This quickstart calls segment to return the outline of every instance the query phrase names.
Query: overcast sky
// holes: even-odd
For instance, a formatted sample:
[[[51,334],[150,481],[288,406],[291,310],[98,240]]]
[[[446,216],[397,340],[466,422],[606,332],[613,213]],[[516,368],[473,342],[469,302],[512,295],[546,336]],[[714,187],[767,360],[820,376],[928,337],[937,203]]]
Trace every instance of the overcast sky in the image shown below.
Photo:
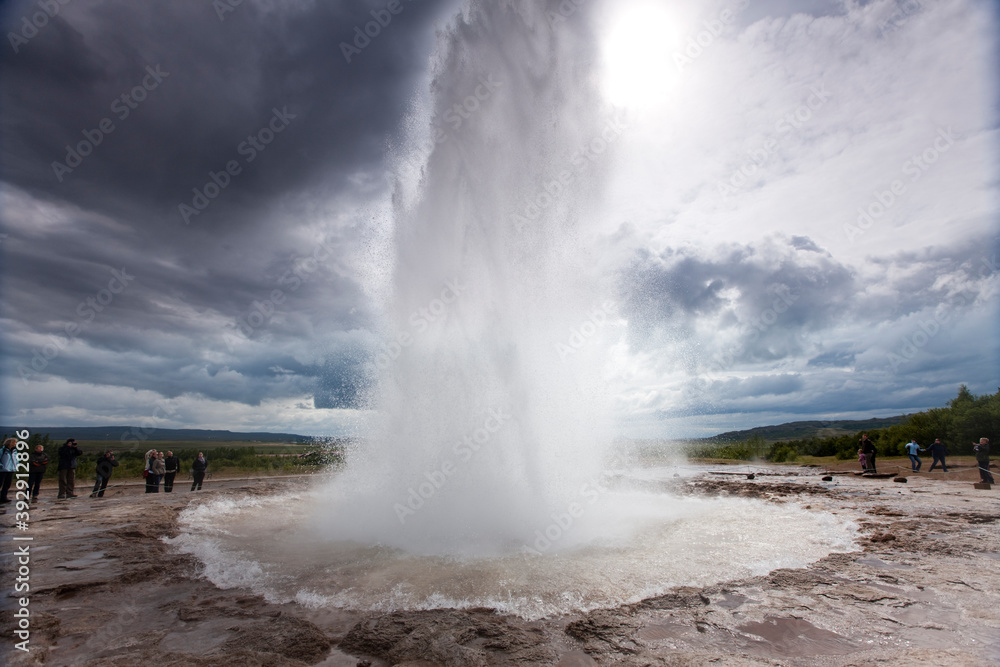
[[[128,2],[121,0],[4,3],[0,74],[0,190],[3,346],[1,423],[15,427],[130,424],[332,435],[357,432],[365,372],[378,348],[380,261],[403,146],[427,105],[440,35],[465,16],[456,0],[342,1],[276,0]],[[998,390],[998,364],[998,22],[994,3],[974,0],[728,1],[579,0],[562,29],[596,35],[579,57],[596,63],[603,91],[628,123],[614,152],[602,205],[601,263],[615,282],[617,343],[608,349],[608,380],[621,433],[635,436],[686,437],[791,420],[887,416],[944,404],[964,382],[977,394]],[[357,38],[374,13],[384,21],[373,38]]]

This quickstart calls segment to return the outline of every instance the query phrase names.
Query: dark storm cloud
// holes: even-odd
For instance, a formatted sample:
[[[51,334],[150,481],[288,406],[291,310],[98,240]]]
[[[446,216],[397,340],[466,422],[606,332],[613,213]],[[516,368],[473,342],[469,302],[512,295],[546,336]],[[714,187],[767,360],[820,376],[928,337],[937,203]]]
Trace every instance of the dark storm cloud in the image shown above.
[[[69,381],[148,389],[169,397],[187,393],[257,405],[264,397],[302,395],[318,388],[322,405],[347,404],[357,398],[350,382],[372,313],[345,258],[361,244],[373,213],[364,206],[385,190],[384,153],[426,69],[433,42],[433,27],[455,3],[433,0],[407,3],[348,64],[340,47],[386,6],[384,2],[287,3],[278,8],[247,0],[220,19],[211,2],[78,2],[65,5],[26,43],[0,48],[0,88],[5,250],[4,317],[8,320],[5,373],[59,376]],[[187,226],[179,212],[213,177],[226,186]],[[39,11],[35,3],[9,3],[3,13],[4,33],[21,30],[21,17]],[[133,277],[107,304],[87,305],[106,287],[114,269]],[[30,364],[53,339],[60,351],[54,358]],[[67,158],[67,145],[83,154],[90,147],[78,164]],[[310,343],[324,346],[326,358],[309,349]],[[239,173],[225,173],[229,161],[236,161]]]
[[[348,65],[338,44],[353,39],[353,28],[371,20],[369,4],[359,2],[302,4],[295,8],[272,12],[247,1],[221,22],[209,2],[126,3],[120,2],[70,4],[16,54],[3,49],[4,179],[44,199],[58,198],[84,207],[130,217],[130,223],[149,233],[164,225],[181,221],[176,208],[233,159],[244,168],[197,221],[220,229],[248,226],[263,202],[276,195],[318,186],[342,190],[353,172],[380,167],[386,136],[394,130],[428,54],[429,23],[438,17],[440,2],[408,3],[378,37]],[[105,117],[115,126],[72,173],[54,174],[52,162],[66,160],[66,150],[97,130]],[[289,115],[284,130],[248,164],[252,145],[239,155],[239,144],[271,123],[275,109]],[[7,26],[17,21],[21,13],[13,6],[7,13]],[[135,102],[134,89],[144,98]]]
[[[762,387],[747,379],[722,382],[733,371],[771,372],[779,362],[814,370],[826,378],[820,385],[802,387],[803,405],[854,404],[854,399],[839,395],[838,386],[868,382],[860,377],[879,378],[878,391],[890,405],[906,404],[905,384],[897,386],[901,373],[937,385],[964,368],[970,378],[982,375],[974,360],[962,351],[969,346],[982,350],[981,343],[953,339],[963,328],[958,324],[990,297],[996,267],[996,238],[979,236],[966,241],[866,260],[859,269],[847,268],[806,237],[773,238],[753,244],[702,248],[667,249],[657,254],[642,249],[620,281],[631,349],[648,354],[664,373],[684,369],[696,384],[684,404],[716,402],[721,412],[751,409],[737,397],[742,391],[747,401],[755,401]],[[850,409],[866,409],[862,403]]]
[[[856,354],[851,352],[843,351],[832,351],[817,355],[808,361],[808,366],[819,367],[846,367],[850,366],[855,362]]]
[[[384,32],[348,65],[338,44],[351,40],[354,27],[372,19],[370,3],[303,3],[278,10],[247,1],[220,21],[210,3],[71,3],[18,52],[2,48],[2,178],[13,190],[21,220],[11,222],[11,206],[5,211],[6,255],[12,273],[31,285],[32,306],[25,297],[7,312],[39,323],[64,318],[80,287],[99,281],[104,265],[131,267],[150,291],[183,299],[193,309],[210,308],[236,315],[272,286],[275,265],[308,251],[325,236],[356,239],[356,226],[371,214],[343,209],[363,203],[385,189],[383,160],[388,136],[394,133],[427,63],[433,24],[446,2],[407,3]],[[186,226],[178,205],[194,206],[194,187],[203,192],[213,173],[227,186]],[[101,140],[73,171],[54,174],[52,162],[66,163],[67,145],[77,148],[88,137]],[[80,208],[52,230],[38,224],[45,205]],[[12,26],[35,5],[21,2],[8,8],[5,24]],[[325,217],[331,221],[305,241],[297,226]],[[263,129],[275,138],[260,151],[245,141]],[[100,131],[103,118],[115,127],[109,134]],[[239,166],[238,174],[225,173],[231,160]]]
[[[819,251],[810,240],[797,237],[790,243],[767,241],[754,245],[718,247],[709,254],[688,249],[667,250],[657,255],[642,250],[622,280],[631,345],[639,349],[662,344],[664,340],[677,341],[693,337],[698,319],[715,318],[720,328],[736,327],[752,332],[755,345],[747,346],[748,353],[774,357],[774,351],[767,349],[767,343],[781,343],[789,330],[818,328],[827,325],[841,313],[858,287],[854,273],[825,253]],[[780,312],[781,326],[769,318]]]

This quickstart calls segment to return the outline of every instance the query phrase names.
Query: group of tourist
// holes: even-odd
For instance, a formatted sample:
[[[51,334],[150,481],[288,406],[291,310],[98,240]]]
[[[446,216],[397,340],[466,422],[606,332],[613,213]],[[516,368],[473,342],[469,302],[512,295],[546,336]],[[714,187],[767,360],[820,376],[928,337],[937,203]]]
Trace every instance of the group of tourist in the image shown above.
[[[922,466],[922,459],[918,456],[920,452],[930,451],[933,458],[929,471],[933,471],[939,464],[944,472],[949,472],[945,461],[946,449],[940,439],[935,439],[933,443],[926,448],[921,448],[915,438],[905,445],[913,472],[919,472]],[[990,458],[990,446],[988,438],[983,437],[973,446],[981,479],[984,483],[994,484],[993,475],[989,472]],[[876,473],[876,449],[874,443],[868,438],[867,434],[863,434],[859,442],[858,459],[864,472]]]
[[[171,451],[161,452],[151,449],[144,456],[145,461],[143,475],[146,482],[145,493],[159,493],[159,486],[162,480],[164,492],[168,493],[173,491],[174,478],[180,469],[180,460]],[[192,466],[193,481],[190,491],[201,490],[208,465],[203,453],[199,452]]]
[[[948,472],[945,460],[946,449],[940,439],[935,439],[934,443],[927,448],[920,448],[915,438],[904,446],[911,463],[911,469],[915,472],[919,472],[923,462],[919,456],[919,452],[930,451],[933,457],[933,461],[929,471],[933,471],[937,465],[941,465],[943,472]]]
[[[180,469],[180,460],[169,451],[165,453],[151,450],[145,456],[144,476],[146,483],[146,493],[157,493],[162,480],[164,492],[172,492],[175,477]],[[57,450],[58,464],[58,500],[76,498],[75,487],[78,458],[84,454],[74,439],[70,438]],[[0,504],[9,503],[8,493],[18,466],[16,447],[17,440],[9,437],[0,448]],[[33,502],[38,500],[42,480],[51,460],[40,443],[30,454],[28,460],[28,486],[25,492]],[[115,467],[119,465],[113,451],[109,449],[100,456],[95,465],[95,482],[90,498],[103,498]],[[190,491],[201,490],[208,465],[203,453],[199,452],[192,466],[193,482]]]

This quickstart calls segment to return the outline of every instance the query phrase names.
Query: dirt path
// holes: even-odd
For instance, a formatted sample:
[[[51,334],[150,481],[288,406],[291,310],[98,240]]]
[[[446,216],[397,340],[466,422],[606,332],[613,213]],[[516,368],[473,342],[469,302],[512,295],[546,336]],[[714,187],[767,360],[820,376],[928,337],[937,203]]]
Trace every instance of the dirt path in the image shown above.
[[[494,614],[491,610],[440,610],[383,614],[307,609],[294,604],[274,605],[241,590],[220,590],[200,576],[200,563],[169,548],[160,538],[177,534],[177,515],[186,505],[222,495],[266,494],[307,480],[219,481],[201,493],[141,494],[141,488],[120,487],[105,499],[43,500],[31,509],[28,531],[14,530],[14,509],[1,516],[4,590],[1,624],[5,664],[86,665],[310,665],[558,665],[562,667],[593,665],[990,665],[1000,663],[1000,497],[997,490],[976,491],[969,482],[934,476],[911,476],[907,484],[840,474],[824,483],[818,470],[783,467],[753,480],[711,475],[672,483],[677,493],[737,495],[800,503],[816,511],[830,511],[856,520],[863,531],[857,552],[832,555],[804,569],[775,571],[767,575],[699,589],[675,589],[671,594],[618,608],[534,622]],[[30,636],[27,654],[14,648],[18,597],[13,588],[18,566],[14,551],[30,546]]]

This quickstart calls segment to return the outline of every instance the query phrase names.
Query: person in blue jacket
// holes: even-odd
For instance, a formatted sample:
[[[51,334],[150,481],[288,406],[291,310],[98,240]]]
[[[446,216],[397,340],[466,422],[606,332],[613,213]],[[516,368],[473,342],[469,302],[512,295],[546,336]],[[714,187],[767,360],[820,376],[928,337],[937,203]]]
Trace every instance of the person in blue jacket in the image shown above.
[[[905,445],[911,463],[912,471],[919,472],[922,464],[920,457],[918,456],[918,452],[925,451],[927,450],[920,448],[915,439],[914,438],[911,442]]]
[[[0,504],[6,504],[12,502],[8,497],[8,493],[14,478],[15,473],[17,466],[17,450],[16,452],[17,440],[14,438],[10,438],[5,441],[0,449]]]

